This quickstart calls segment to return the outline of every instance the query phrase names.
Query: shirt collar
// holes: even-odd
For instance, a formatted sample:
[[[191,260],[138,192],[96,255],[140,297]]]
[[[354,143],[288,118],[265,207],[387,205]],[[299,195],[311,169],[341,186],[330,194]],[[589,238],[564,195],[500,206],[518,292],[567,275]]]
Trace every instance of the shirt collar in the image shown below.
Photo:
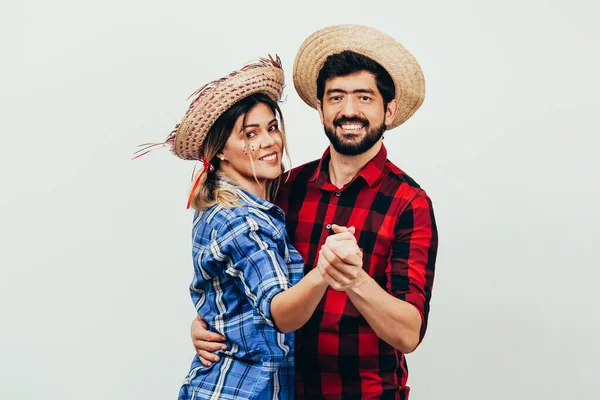
[[[242,188],[234,181],[226,177],[221,176],[217,178],[221,185],[227,186],[233,190],[239,197],[243,202],[253,207],[267,211],[272,210],[276,211],[281,209],[277,206],[270,202]]]
[[[370,161],[369,160],[358,173],[345,187],[350,185],[360,177],[371,187],[374,185],[383,172],[387,159],[387,151],[383,143],[380,150]],[[330,152],[330,148],[328,147],[323,154],[316,169],[309,179],[309,181],[316,181],[319,188],[324,188],[325,184],[330,184],[329,173]]]

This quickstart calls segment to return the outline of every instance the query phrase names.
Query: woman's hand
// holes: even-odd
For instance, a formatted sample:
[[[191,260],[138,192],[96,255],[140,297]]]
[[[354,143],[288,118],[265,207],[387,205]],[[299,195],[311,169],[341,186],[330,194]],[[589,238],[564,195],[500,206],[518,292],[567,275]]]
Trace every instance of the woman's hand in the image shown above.
[[[358,245],[354,236],[355,228],[351,227],[347,228],[333,225],[334,235],[329,236],[319,252],[318,266],[319,270],[331,288],[337,291],[345,291],[353,287],[360,285],[364,281],[365,273],[362,268],[362,252]]]

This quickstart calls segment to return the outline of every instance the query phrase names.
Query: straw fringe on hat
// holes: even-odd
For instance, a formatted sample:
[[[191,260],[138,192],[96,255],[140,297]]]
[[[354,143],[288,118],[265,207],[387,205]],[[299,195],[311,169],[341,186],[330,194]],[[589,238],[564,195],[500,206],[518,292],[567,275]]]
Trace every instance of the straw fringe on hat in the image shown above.
[[[269,58],[261,58],[256,63],[248,64],[224,77],[206,84],[193,93],[190,97],[195,97],[182,120],[175,128],[163,143],[149,143],[141,145],[141,149],[136,152],[135,159],[158,147],[171,147],[171,151],[180,158],[188,160],[199,160],[201,156],[202,146],[208,132],[217,119],[228,109],[237,102],[251,95],[258,93],[264,93],[274,101],[279,102],[284,86],[284,74],[281,61],[277,55],[273,59],[269,54]]]
[[[313,108],[317,108],[317,77],[328,56],[348,50],[364,55],[376,61],[383,66],[393,79],[399,108],[394,119],[387,129],[391,129],[400,125],[410,118],[422,104],[425,96],[425,84],[423,74],[420,66],[414,57],[397,41],[392,37],[373,28],[359,25],[335,25],[317,31],[310,35],[302,44],[296,56],[293,69],[293,79],[296,90],[304,102]]]

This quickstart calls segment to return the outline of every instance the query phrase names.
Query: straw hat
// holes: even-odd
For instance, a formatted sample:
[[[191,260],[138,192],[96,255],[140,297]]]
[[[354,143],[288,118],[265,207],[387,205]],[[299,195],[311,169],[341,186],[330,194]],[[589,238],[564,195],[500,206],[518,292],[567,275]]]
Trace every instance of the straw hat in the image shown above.
[[[256,62],[245,66],[220,79],[207,83],[189,97],[195,97],[182,120],[175,128],[163,143],[149,143],[141,145],[142,149],[138,150],[134,158],[138,158],[157,147],[171,147],[171,151],[180,158],[188,160],[199,160],[201,156],[202,146],[207,133],[218,118],[235,103],[251,95],[258,93],[264,93],[276,102],[280,101],[284,85],[284,74],[280,58],[276,55],[273,59],[269,54],[269,58],[261,58]]]
[[[392,37],[373,28],[359,25],[335,25],[316,31],[303,42],[296,56],[293,69],[293,79],[296,90],[304,102],[313,108],[317,108],[317,77],[328,56],[348,50],[367,56],[382,65],[391,76],[395,85],[396,98],[399,106],[398,111],[394,119],[387,129],[391,129],[400,125],[411,117],[421,105],[424,99],[425,91],[425,85],[422,71],[416,59],[397,41]]]

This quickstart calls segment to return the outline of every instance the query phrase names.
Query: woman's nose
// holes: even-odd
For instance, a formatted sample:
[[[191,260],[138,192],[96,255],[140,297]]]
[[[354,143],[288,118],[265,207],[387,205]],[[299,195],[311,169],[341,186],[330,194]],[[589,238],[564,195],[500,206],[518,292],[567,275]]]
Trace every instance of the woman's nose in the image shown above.
[[[261,142],[261,147],[266,148],[273,146],[275,143],[275,139],[269,132],[265,132]]]

